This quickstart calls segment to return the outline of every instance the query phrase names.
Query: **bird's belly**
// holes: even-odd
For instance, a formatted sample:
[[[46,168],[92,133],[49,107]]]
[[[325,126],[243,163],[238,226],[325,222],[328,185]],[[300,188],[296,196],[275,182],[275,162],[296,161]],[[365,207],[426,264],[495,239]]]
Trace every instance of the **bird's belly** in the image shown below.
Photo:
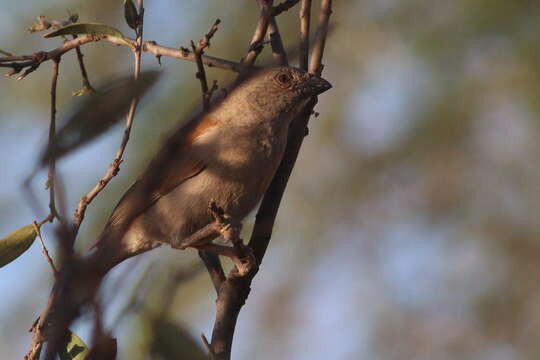
[[[168,242],[185,238],[197,231],[213,220],[208,210],[210,202],[213,200],[230,215],[240,221],[257,205],[269,184],[281,159],[283,149],[277,149],[270,155],[262,151],[254,151],[249,154],[237,155],[235,159],[225,158],[228,154],[224,152],[220,153],[221,157],[217,156],[214,162],[208,164],[202,172],[184,182],[157,202],[142,215],[138,222],[145,227],[145,237],[152,237],[154,241]]]

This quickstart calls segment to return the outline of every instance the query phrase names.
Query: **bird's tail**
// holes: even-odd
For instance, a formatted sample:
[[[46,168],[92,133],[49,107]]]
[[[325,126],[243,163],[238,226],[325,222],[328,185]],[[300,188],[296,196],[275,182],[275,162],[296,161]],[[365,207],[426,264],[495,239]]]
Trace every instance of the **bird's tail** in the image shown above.
[[[127,259],[152,249],[159,246],[161,243],[138,241],[130,241],[129,236],[124,236],[125,232],[109,228],[102,232],[102,233],[93,247],[85,257],[85,268],[89,271],[99,276],[105,276],[110,270],[123,261]]]

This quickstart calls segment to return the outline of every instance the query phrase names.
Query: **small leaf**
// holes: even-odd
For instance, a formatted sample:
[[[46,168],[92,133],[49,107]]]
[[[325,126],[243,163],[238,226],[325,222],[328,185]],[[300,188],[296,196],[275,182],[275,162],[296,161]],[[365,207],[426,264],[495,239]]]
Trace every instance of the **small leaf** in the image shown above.
[[[58,354],[61,360],[84,360],[88,356],[89,350],[87,345],[75,334],[70,332],[68,341],[66,343],[66,347],[61,349]]]
[[[71,24],[60,28],[54,31],[44,34],[43,37],[48,38],[59,36],[68,35],[78,35],[82,34],[99,35],[103,35],[125,39],[125,37],[120,31],[113,27],[105,24],[95,23],[78,23],[76,24]]]
[[[37,236],[34,225],[28,225],[14,231],[1,240],[0,238],[0,267],[3,267],[17,258],[21,255],[31,246]]]
[[[8,56],[13,56],[12,54],[8,52],[1,49],[0,50],[0,54],[2,54]]]
[[[46,164],[53,158],[58,158],[67,154],[94,139],[106,131],[121,119],[125,117],[134,98],[141,97],[148,92],[160,77],[161,71],[145,71],[140,74],[139,80],[135,81],[131,75],[115,80],[110,83],[83,97],[78,108],[64,123],[59,129],[54,144],[50,144],[42,153],[40,161],[42,165]]]
[[[137,28],[138,24],[139,14],[138,16],[137,10],[132,0],[124,0],[124,13],[125,19],[127,23],[131,28],[135,30]]]

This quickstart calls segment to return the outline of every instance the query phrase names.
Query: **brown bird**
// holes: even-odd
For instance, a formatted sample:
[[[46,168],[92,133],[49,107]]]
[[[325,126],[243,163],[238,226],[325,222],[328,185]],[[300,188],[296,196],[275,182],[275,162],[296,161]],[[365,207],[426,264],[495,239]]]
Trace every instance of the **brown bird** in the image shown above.
[[[212,200],[235,220],[241,221],[259,202],[270,183],[284,154],[288,130],[294,111],[302,102],[331,88],[330,83],[319,77],[291,67],[276,67],[257,71],[240,82],[224,98],[214,102],[208,111],[199,113],[188,121],[171,136],[138,179],[126,192],[114,210],[96,244],[97,249],[89,258],[96,272],[103,274],[125,259],[168,243],[175,247],[182,247],[182,243],[192,234],[214,220],[207,208]]]

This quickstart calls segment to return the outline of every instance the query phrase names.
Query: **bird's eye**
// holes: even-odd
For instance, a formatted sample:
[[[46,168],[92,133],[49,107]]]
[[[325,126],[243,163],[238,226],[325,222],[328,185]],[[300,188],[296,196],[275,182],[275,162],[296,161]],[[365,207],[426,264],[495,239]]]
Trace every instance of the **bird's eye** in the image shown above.
[[[276,78],[279,84],[283,86],[288,86],[289,84],[293,79],[293,77],[288,73],[280,73]]]

